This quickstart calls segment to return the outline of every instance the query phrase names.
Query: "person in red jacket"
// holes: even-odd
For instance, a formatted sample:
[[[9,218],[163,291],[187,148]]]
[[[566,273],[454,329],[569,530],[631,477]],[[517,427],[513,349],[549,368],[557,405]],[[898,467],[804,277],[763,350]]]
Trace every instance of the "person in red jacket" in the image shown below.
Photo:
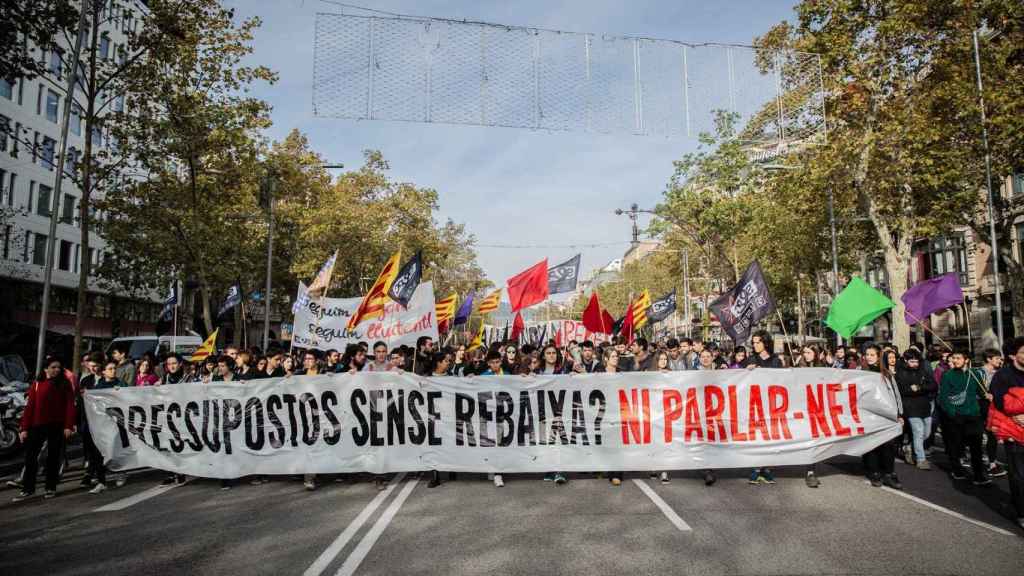
[[[17,502],[34,496],[38,466],[38,457],[44,442],[48,442],[48,450],[46,467],[45,498],[55,497],[64,443],[74,433],[76,421],[75,398],[76,393],[72,382],[68,380],[60,360],[51,357],[46,360],[44,370],[32,384],[28,391],[26,404],[20,427],[20,438],[25,446],[25,463],[22,492],[12,500]]]
[[[990,426],[998,438],[1004,441],[1004,448],[1007,458],[1009,487],[1017,524],[1024,529],[1024,443],[1020,443],[1021,428],[1024,428],[1024,414],[1021,410],[1020,388],[1024,388],[1024,337],[1016,337],[1006,350],[1009,360],[992,378],[990,385],[992,404],[989,409],[990,417]],[[1001,430],[991,425],[991,419],[1003,419],[1003,425]]]

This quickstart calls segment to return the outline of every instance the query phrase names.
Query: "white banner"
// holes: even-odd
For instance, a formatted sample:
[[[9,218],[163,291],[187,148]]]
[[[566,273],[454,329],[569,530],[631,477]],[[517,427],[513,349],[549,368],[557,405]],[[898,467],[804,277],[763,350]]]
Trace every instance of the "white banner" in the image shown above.
[[[814,368],[603,374],[531,377],[422,378],[402,373],[360,373],[259,380],[242,383],[187,384],[88,391],[84,398],[91,433],[111,470],[151,467],[202,477],[231,478],[254,474],[418,471],[515,472],[709,469],[810,464],[840,454],[859,455],[901,434],[893,388],[875,373]]]
[[[352,331],[346,330],[347,323],[363,298],[335,298],[311,299],[295,313],[292,340],[294,347],[344,351],[345,345],[364,341],[372,345],[376,340],[385,341],[390,348],[404,344],[414,346],[419,336],[427,336],[437,341],[438,331],[435,319],[435,300],[431,282],[423,282],[416,289],[407,308],[392,301],[387,302],[383,316],[362,322]],[[304,293],[306,286],[300,282],[299,294]]]

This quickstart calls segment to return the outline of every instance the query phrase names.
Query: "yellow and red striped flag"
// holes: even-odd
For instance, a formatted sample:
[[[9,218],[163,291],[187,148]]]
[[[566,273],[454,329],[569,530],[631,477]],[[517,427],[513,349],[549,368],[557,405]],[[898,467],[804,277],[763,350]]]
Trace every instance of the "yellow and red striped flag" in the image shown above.
[[[484,344],[484,324],[481,319],[481,324],[478,333],[469,346],[466,350],[471,350],[482,347]]]
[[[456,293],[452,293],[451,295],[435,303],[435,313],[436,321],[439,325],[443,322],[451,320],[454,316],[458,297]]]
[[[378,277],[347,324],[349,330],[356,328],[362,321],[382,316],[386,304],[389,299],[387,295],[392,283],[397,275],[399,268],[401,253],[399,250],[389,259]]]
[[[502,289],[499,288],[480,301],[478,312],[481,315],[489,313],[497,310],[499,306]]]
[[[208,357],[214,353],[216,349],[216,341],[219,329],[215,329],[208,337],[199,348],[196,349],[190,358],[189,361],[193,363],[198,362],[203,362]]]
[[[632,308],[633,320],[633,329],[641,329],[647,322],[647,311],[651,305],[649,290],[645,289],[637,299],[636,299]]]

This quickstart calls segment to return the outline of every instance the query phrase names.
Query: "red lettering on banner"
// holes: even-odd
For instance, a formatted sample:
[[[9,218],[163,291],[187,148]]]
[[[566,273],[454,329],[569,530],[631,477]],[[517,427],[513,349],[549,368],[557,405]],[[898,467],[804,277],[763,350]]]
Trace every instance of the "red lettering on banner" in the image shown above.
[[[811,433],[813,438],[817,438],[822,435],[828,437],[832,435],[831,431],[828,426],[826,415],[824,411],[825,405],[824,389],[822,384],[816,384],[817,395],[815,392],[815,386],[811,385],[806,386],[808,414],[811,426]]]
[[[749,439],[756,441],[758,431],[762,434],[763,439],[767,441],[771,439],[768,431],[768,427],[765,421],[763,404],[760,385],[751,385],[749,392],[748,431]]]
[[[722,414],[725,408],[725,400],[723,392],[719,387],[708,385],[704,390],[705,417],[707,428],[707,440],[710,442],[719,441],[724,442],[728,441],[725,426],[722,420]]]
[[[628,445],[630,442],[629,437],[631,433],[636,444],[649,444],[651,440],[650,399],[650,391],[646,389],[640,391],[640,402],[636,389],[631,389],[630,394],[632,403],[624,390],[619,390],[620,411],[622,426],[622,436],[623,444]],[[637,408],[640,408],[641,412],[638,419]]]
[[[683,406],[681,393],[677,390],[665,390],[663,397],[664,429],[664,440],[666,444],[671,443],[673,434],[672,427],[673,421],[680,419],[682,415]]]
[[[697,391],[694,387],[687,390],[685,409],[684,436],[684,441],[689,442],[692,435],[695,435],[697,440],[702,442],[704,439],[703,428],[700,416],[697,395]]]
[[[771,425],[771,440],[777,440],[784,439],[788,440],[792,439],[792,435],[788,425],[787,413],[788,409],[788,389],[782,386],[769,386],[768,390],[769,408],[769,417]]]
[[[737,390],[733,384],[728,387],[729,411],[729,417],[731,437],[732,441],[737,442],[741,442],[749,440],[747,434],[739,430],[739,423],[737,401]]]
[[[842,406],[838,404],[836,396],[843,389],[840,383],[829,383],[826,385],[827,393],[827,399],[829,407],[829,412],[836,436],[845,437],[851,435],[851,429],[843,425],[839,417],[843,412]]]
[[[865,428],[859,424],[861,424],[861,420],[859,415],[858,398],[858,394],[856,384],[850,384],[848,390],[850,405],[851,415],[855,423],[858,425],[856,429],[858,435],[864,434]]]

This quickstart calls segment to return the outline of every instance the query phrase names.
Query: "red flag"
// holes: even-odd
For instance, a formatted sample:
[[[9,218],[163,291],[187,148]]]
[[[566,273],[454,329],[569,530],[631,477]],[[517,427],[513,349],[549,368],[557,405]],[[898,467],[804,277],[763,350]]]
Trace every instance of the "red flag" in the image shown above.
[[[525,324],[521,315],[522,314],[517,312],[516,316],[513,323],[511,336],[511,340],[517,341],[525,329]]]
[[[555,346],[560,349],[563,347],[562,336],[563,332],[560,326],[555,335]]]
[[[508,280],[508,290],[512,311],[517,312],[522,309],[544,301],[549,295],[548,273],[547,258]]]
[[[594,292],[583,314],[583,324],[588,331],[594,333],[610,334],[615,321],[610,314],[605,310],[601,306],[596,292]]]
[[[620,337],[621,335],[627,344],[632,344],[634,337],[634,322],[633,313],[634,303],[631,302],[625,314],[623,322],[620,331]]]

